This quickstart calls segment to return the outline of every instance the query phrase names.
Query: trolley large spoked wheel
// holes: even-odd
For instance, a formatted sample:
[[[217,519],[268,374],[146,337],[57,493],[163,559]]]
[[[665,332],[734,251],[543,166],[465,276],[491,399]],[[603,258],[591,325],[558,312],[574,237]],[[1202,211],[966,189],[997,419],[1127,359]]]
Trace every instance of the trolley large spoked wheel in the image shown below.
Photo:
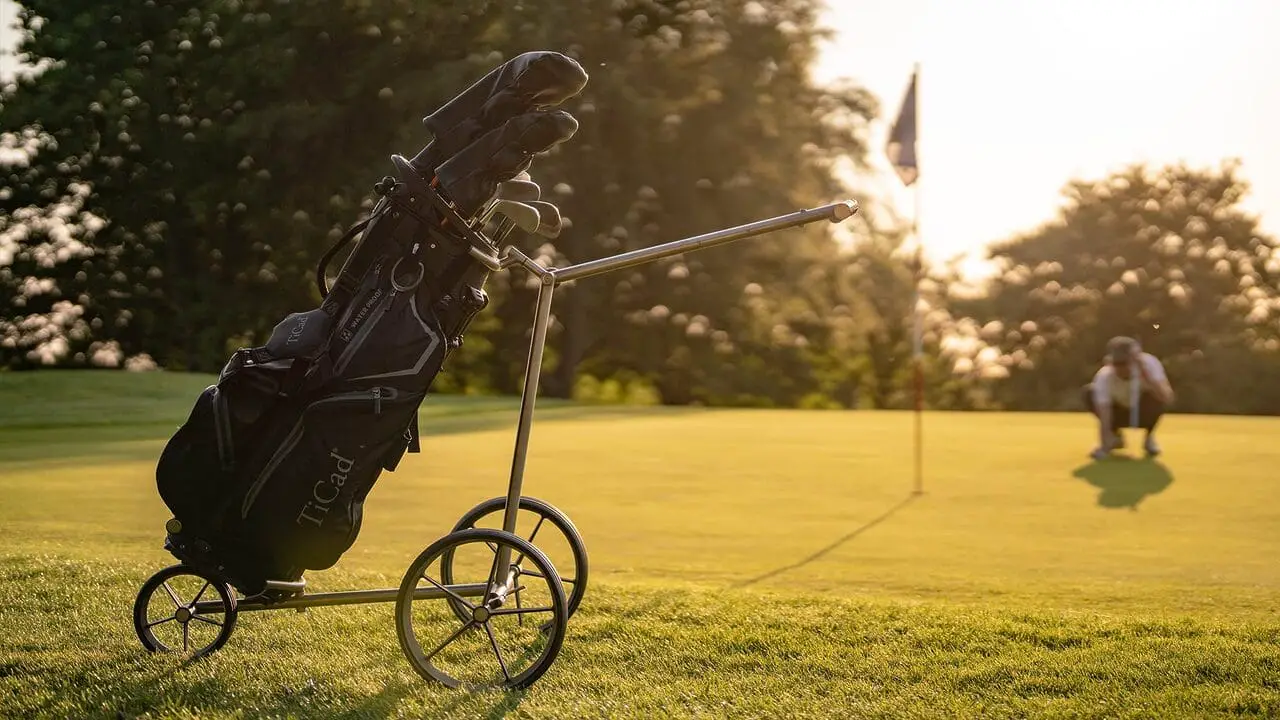
[[[405,656],[421,676],[450,687],[519,689],[530,686],[550,668],[562,646],[568,619],[567,604],[562,583],[553,565],[540,550],[519,536],[496,529],[472,528],[451,533],[425,549],[406,571],[396,602],[397,636]],[[465,597],[451,588],[484,585],[486,590],[479,597]],[[455,581],[444,583],[442,569],[447,566]]]
[[[176,565],[161,570],[144,583],[135,600],[133,618],[135,632],[146,649],[153,652],[170,652],[194,659],[213,653],[225,644],[234,630],[238,613],[235,593],[229,585],[216,579],[208,577],[185,565]]]
[[[587,587],[588,571],[588,558],[584,542],[578,530],[564,512],[547,502],[530,496],[523,496],[519,499],[515,533],[537,546],[557,568],[566,594],[568,616],[572,617],[581,603]],[[479,527],[502,528],[507,497],[495,497],[479,504],[466,513],[456,524],[453,531]],[[452,569],[447,561],[442,570],[442,583],[453,584]],[[455,603],[461,614],[466,610]]]

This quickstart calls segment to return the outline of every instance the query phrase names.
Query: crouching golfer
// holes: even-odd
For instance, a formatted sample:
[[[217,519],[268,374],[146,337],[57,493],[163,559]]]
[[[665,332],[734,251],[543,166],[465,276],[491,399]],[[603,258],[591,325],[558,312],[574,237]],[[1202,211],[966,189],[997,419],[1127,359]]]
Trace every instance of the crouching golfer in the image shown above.
[[[1137,427],[1146,430],[1144,449],[1147,457],[1154,457],[1161,452],[1154,438],[1154,429],[1166,407],[1173,399],[1173,392],[1162,364],[1156,357],[1143,351],[1136,340],[1126,337],[1115,337],[1107,343],[1106,363],[1096,373],[1091,384],[1084,386],[1083,397],[1086,408],[1099,419],[1100,445],[1090,455],[1095,459],[1102,459],[1112,451],[1124,447],[1124,441],[1119,429],[1125,427]],[[1137,401],[1136,424],[1133,420],[1133,403]]]

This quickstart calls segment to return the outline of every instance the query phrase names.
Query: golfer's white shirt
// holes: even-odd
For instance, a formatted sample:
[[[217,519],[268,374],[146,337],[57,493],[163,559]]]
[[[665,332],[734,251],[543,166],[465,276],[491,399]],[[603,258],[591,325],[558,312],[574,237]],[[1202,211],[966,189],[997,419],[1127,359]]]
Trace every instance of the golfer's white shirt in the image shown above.
[[[1128,407],[1131,401],[1131,383],[1140,381],[1136,367],[1130,374],[1130,379],[1124,379],[1117,376],[1112,366],[1108,364],[1100,368],[1094,377],[1092,386],[1094,402],[1098,405],[1109,404]],[[1143,352],[1138,359],[1144,369],[1150,385],[1158,386],[1168,380],[1162,364],[1156,356]]]

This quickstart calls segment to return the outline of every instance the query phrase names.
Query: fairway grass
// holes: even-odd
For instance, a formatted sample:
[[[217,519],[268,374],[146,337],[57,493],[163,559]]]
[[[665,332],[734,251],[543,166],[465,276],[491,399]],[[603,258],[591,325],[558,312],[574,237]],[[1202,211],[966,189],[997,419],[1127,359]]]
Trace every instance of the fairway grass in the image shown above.
[[[226,648],[189,666],[140,649],[128,616],[138,585],[173,559],[160,548],[167,512],[155,492],[153,465],[165,441],[209,376],[59,372],[0,375],[0,717],[1230,717],[1280,717],[1280,496],[1275,487],[1280,419],[1170,416],[1160,430],[1167,453],[1159,462],[1118,458],[1100,464],[1086,461],[1094,431],[1081,414],[926,414],[925,493],[912,495],[911,415],[900,413],[586,407],[540,402],[524,490],[563,509],[580,529],[591,557],[591,583],[558,660],[540,682],[524,693],[464,693],[423,682],[399,653],[390,605],[245,614]],[[409,562],[473,505],[506,492],[516,405],[511,399],[433,398],[423,407],[423,453],[410,456],[369,495],[361,537],[334,569],[307,576],[313,591],[396,586]]]

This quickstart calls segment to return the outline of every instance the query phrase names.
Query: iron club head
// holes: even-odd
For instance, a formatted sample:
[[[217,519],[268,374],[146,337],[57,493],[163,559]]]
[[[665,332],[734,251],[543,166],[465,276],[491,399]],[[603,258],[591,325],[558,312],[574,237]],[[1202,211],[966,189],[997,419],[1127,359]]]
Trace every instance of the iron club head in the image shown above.
[[[498,200],[493,204],[492,215],[502,215],[516,227],[528,233],[536,233],[541,223],[541,217],[539,211],[531,205],[510,200]]]
[[[526,202],[540,199],[540,185],[530,180],[520,180],[514,179],[499,184],[496,190],[494,198],[498,200],[509,200],[519,202]]]
[[[535,200],[526,203],[539,212],[540,218],[539,226],[536,231],[538,235],[549,238],[557,238],[563,227],[563,220],[558,207],[546,201]]]

